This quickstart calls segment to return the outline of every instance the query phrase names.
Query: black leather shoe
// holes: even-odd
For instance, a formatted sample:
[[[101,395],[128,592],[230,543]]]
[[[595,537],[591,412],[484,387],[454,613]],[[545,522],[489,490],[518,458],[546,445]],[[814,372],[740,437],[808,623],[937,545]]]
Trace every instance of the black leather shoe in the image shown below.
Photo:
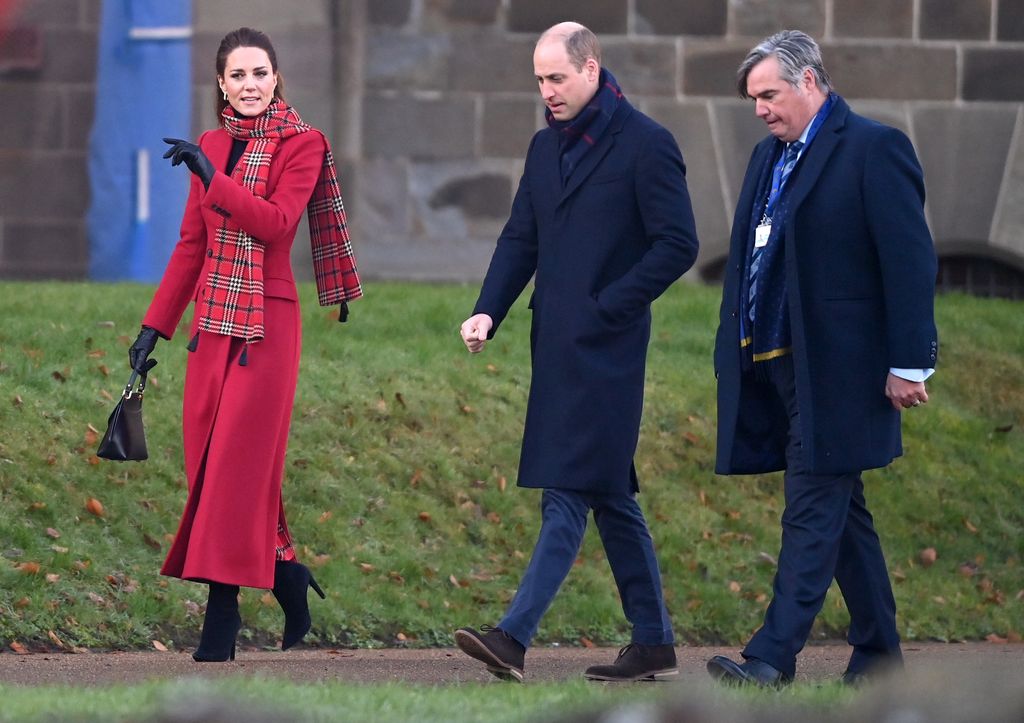
[[[755,658],[751,658],[740,664],[724,656],[714,656],[707,664],[707,670],[714,679],[733,684],[752,685],[763,687],[781,687],[792,682],[792,677],[785,674],[766,663]]]
[[[842,675],[840,680],[843,685],[854,687],[860,687],[870,682],[874,678],[866,671],[854,671],[847,669]]]
[[[282,650],[286,650],[301,640],[311,628],[311,620],[307,597],[308,590],[311,586],[323,600],[326,596],[306,566],[291,559],[291,561],[276,561],[273,593],[285,615],[285,626],[282,641]]]
[[[454,635],[456,644],[463,652],[487,665],[487,670],[497,677],[508,681],[523,682],[524,672],[525,647],[500,628],[486,626],[482,626],[480,631],[470,628],[459,628]]]
[[[586,670],[584,675],[587,680],[602,681],[657,681],[675,679],[679,673],[674,646],[670,644],[648,646],[634,643],[622,648],[613,664],[592,666]]]
[[[193,659],[197,662],[223,662],[235,659],[235,641],[241,625],[238,603],[239,586],[216,583],[210,583],[209,596],[199,646],[193,654]]]

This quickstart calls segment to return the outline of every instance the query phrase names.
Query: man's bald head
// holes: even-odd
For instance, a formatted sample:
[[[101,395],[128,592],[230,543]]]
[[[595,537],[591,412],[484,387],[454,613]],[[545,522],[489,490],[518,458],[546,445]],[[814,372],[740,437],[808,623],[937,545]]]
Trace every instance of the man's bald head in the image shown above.
[[[601,60],[601,49],[596,35],[586,27],[576,22],[568,21],[556,24],[542,33],[537,42],[538,47],[545,43],[558,42],[563,45],[570,60],[576,70],[581,72],[585,63],[589,58],[593,58],[600,67]]]

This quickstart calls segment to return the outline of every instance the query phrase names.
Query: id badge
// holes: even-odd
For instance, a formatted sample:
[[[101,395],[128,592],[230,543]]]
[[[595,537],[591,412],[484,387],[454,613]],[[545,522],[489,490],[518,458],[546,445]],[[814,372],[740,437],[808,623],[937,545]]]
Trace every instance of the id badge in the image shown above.
[[[754,246],[757,248],[761,248],[767,245],[771,231],[771,224],[761,224],[756,227],[755,232]]]

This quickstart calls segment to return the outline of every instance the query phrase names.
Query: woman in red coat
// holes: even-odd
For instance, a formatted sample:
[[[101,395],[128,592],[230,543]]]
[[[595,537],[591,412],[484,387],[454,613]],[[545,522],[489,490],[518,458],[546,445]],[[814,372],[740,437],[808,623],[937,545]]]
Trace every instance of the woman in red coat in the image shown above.
[[[165,138],[172,146],[165,156],[175,165],[184,162],[193,174],[179,241],[129,354],[132,367],[143,373],[156,362],[148,359],[158,337],[170,340],[188,304],[194,301],[183,409],[184,452],[189,492],[179,529],[161,574],[210,584],[209,597],[196,661],[233,660],[235,639],[242,622],[237,608],[239,586],[272,589],[285,614],[283,649],[299,641],[311,627],[306,591],[311,586],[324,597],[308,569],[296,560],[281,501],[281,483],[300,358],[300,313],[289,255],[302,212],[307,211],[320,305],[341,304],[340,320],[347,316],[346,302],[361,295],[333,159],[324,134],[304,123],[284,101],[275,53],[267,35],[244,27],[224,37],[216,57],[220,128],[203,133],[197,144]]]

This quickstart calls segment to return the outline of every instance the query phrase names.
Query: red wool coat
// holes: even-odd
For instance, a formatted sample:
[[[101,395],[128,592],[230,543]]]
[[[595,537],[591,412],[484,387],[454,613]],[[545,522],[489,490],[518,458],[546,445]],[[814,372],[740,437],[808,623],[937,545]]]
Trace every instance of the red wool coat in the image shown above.
[[[179,530],[161,572],[168,576],[262,588],[272,588],[278,525],[286,526],[281,498],[281,485],[300,356],[301,332],[297,293],[290,262],[291,246],[323,164],[325,142],[320,132],[307,132],[282,140],[271,162],[266,199],[259,198],[219,170],[206,190],[194,175],[178,242],[143,323],[170,339],[190,302],[200,302],[209,292],[205,278],[213,263],[213,241],[225,213],[265,246],[264,272],[266,336],[249,347],[246,367],[238,363],[244,344],[239,339],[201,331],[195,351],[189,354],[183,399],[183,435],[188,497]],[[204,133],[198,142],[216,169],[225,169],[233,140],[223,129]],[[191,323],[189,339],[196,334],[198,313]]]

